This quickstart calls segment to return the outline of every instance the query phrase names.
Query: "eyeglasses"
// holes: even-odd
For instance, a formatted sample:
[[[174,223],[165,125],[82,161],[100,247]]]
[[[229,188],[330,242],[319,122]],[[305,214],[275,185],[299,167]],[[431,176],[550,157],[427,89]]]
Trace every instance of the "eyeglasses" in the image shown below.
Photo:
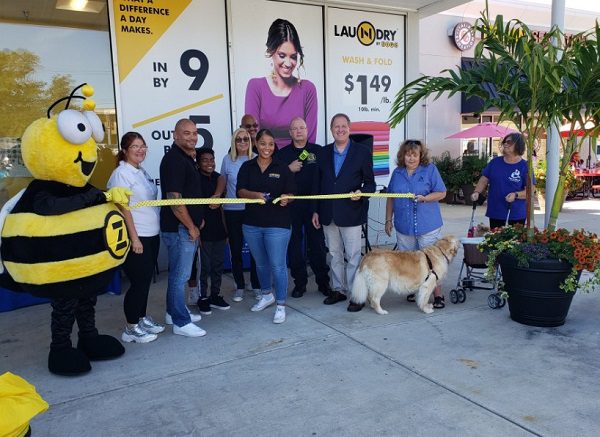
[[[259,125],[256,123],[252,124],[244,124],[243,127],[247,129],[254,128],[258,128]]]
[[[423,144],[418,140],[406,140],[405,144],[409,146],[413,145],[420,146]]]
[[[250,141],[250,137],[236,137],[235,142],[237,143],[248,142]]]
[[[501,147],[509,147],[514,145],[515,143],[515,142],[509,139],[507,139],[501,143]]]
[[[140,149],[144,150],[148,149],[148,146],[144,144],[145,145],[139,145],[135,144],[137,145],[130,145],[129,148],[133,150],[140,150]]]

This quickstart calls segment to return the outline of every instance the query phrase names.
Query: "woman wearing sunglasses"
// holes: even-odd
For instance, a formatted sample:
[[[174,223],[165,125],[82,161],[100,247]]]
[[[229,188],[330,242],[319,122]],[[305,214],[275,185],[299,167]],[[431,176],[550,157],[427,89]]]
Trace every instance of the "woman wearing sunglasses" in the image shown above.
[[[483,170],[480,178],[471,197],[472,201],[476,202],[489,184],[488,198],[486,215],[489,219],[491,229],[504,226],[507,221],[510,225],[518,223],[524,224],[526,216],[526,186],[528,174],[527,162],[522,157],[525,151],[525,143],[522,133],[511,133],[504,137],[501,144],[502,155],[493,159],[488,164]]]
[[[224,204],[223,207],[228,234],[231,259],[231,266],[236,286],[233,298],[233,302],[239,302],[243,300],[245,287],[245,281],[243,271],[242,249],[244,243],[242,231],[242,222],[245,208],[245,204]],[[239,128],[233,132],[230,151],[223,159],[220,173],[226,179],[226,198],[237,198],[236,189],[238,173],[242,164],[253,157],[251,146],[251,134],[246,128]],[[257,298],[260,299],[261,292],[254,259],[251,256],[251,267],[250,271],[251,285]]]

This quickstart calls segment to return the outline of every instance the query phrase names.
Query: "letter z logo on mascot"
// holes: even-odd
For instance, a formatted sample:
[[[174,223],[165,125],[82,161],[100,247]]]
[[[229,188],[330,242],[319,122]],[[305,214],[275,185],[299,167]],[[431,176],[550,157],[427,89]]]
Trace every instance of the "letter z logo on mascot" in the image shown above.
[[[35,179],[23,190],[5,204],[0,215],[1,237],[0,251],[3,265],[2,283],[7,288],[51,299],[51,342],[48,363],[50,372],[62,375],[77,375],[91,370],[90,361],[116,358],[124,353],[124,348],[117,339],[107,335],[100,335],[95,325],[95,307],[97,295],[105,291],[117,267],[123,263],[130,247],[124,219],[114,203],[127,204],[130,190],[114,187],[105,193],[87,183],[97,163],[97,143],[104,138],[104,128],[98,116],[94,113],[93,88],[85,83],[74,89],[70,96],[58,100],[47,110],[47,117],[34,121],[23,134],[21,146],[24,163]],[[79,338],[77,348],[73,348],[70,337],[75,320],[77,321]],[[83,99],[83,111],[68,108],[72,99]],[[66,100],[65,109],[51,116],[52,109],[59,103]],[[74,94],[80,88],[85,97]]]

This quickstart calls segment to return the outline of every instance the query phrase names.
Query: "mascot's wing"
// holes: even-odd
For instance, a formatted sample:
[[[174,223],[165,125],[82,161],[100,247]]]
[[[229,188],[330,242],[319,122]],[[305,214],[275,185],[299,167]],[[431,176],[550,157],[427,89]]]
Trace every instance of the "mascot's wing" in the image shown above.
[[[11,213],[15,206],[22,196],[26,189],[24,188],[20,191],[13,197],[6,202],[0,211],[0,246],[1,244],[1,232],[3,228],[7,215]],[[0,256],[0,274],[4,272],[4,267]]]

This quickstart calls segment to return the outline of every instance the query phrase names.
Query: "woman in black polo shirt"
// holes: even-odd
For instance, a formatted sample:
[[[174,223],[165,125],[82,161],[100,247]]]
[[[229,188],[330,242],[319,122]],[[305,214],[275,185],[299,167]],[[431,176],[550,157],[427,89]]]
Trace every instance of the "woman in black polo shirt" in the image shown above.
[[[247,204],[243,222],[243,231],[244,237],[256,262],[257,272],[262,290],[262,297],[251,309],[251,311],[260,311],[277,302],[277,308],[273,319],[273,323],[283,323],[285,319],[285,303],[287,295],[288,277],[286,261],[287,248],[291,233],[291,221],[287,206],[289,201],[284,198],[277,204],[272,204],[272,199],[295,193],[295,185],[293,175],[287,165],[273,158],[275,143],[273,134],[267,129],[261,129],[256,136],[258,156],[244,163],[239,170],[237,182],[237,196],[241,198],[264,199],[266,204]],[[276,297],[272,293],[270,284],[274,284]]]

